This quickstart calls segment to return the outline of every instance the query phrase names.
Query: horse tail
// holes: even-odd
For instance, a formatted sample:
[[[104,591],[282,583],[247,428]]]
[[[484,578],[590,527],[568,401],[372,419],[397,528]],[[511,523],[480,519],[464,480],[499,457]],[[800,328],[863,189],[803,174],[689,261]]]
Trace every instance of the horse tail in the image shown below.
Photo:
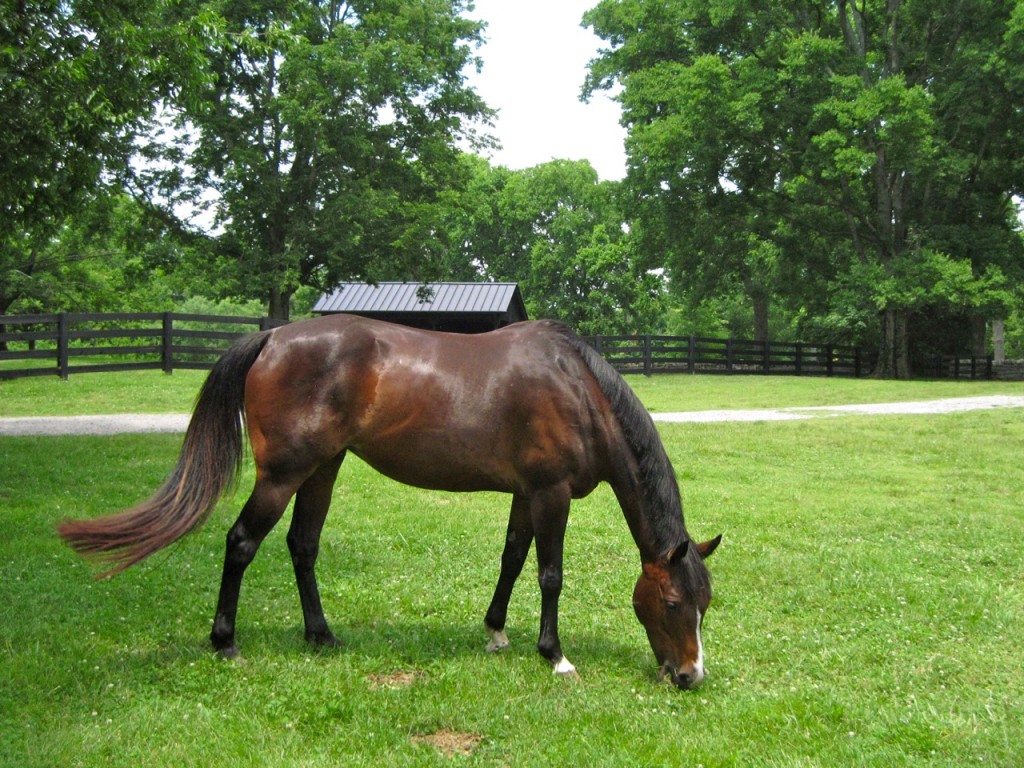
[[[120,572],[169,545],[205,522],[225,491],[236,482],[243,456],[245,377],[272,332],[265,331],[246,336],[231,347],[213,367],[198,396],[175,468],[159,490],[148,500],[122,512],[93,520],[67,520],[58,525],[58,534],[75,550],[111,566],[99,579]]]

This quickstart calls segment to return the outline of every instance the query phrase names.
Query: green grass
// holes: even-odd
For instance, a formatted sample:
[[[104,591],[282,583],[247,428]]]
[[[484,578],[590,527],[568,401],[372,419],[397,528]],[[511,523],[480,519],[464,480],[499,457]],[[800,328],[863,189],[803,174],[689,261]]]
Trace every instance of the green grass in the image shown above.
[[[716,598],[704,626],[709,677],[701,689],[685,693],[655,681],[653,656],[628,603],[639,560],[613,496],[605,486],[573,507],[567,541],[561,639],[582,680],[557,680],[534,651],[540,594],[529,565],[513,597],[508,628],[514,646],[501,656],[485,655],[482,619],[497,573],[508,502],[502,495],[432,493],[396,485],[351,458],[342,469],[319,567],[325,607],[344,648],[322,653],[305,646],[282,524],[271,534],[247,575],[238,617],[244,662],[222,662],[206,647],[226,532],[245,493],[224,501],[207,526],[172,549],[112,580],[95,582],[90,568],[59,543],[52,528],[64,516],[97,516],[130,504],[157,487],[172,466],[180,435],[0,439],[1,580],[0,764],[13,766],[260,765],[288,766],[495,765],[913,766],[1018,765],[1024,745],[1024,694],[1019,639],[1024,633],[1024,522],[1019,464],[1024,428],[1020,410],[936,416],[847,417],[784,423],[659,425],[680,477],[689,530],[698,538],[724,532],[725,540],[710,562]],[[646,399],[650,382],[664,410],[860,401],[867,389],[836,396],[834,381],[673,377],[631,381]],[[449,757],[422,738],[439,732],[462,744],[468,754]],[[888,387],[877,396],[885,400],[951,396],[942,384],[898,399]],[[693,404],[694,387],[709,404]]]
[[[763,376],[661,375],[649,377],[630,375],[627,380],[651,411],[713,410],[734,408],[768,408],[906,401],[977,395],[1024,394],[1024,382],[958,381],[898,381],[863,379]],[[66,382],[53,377],[27,378],[0,382],[0,417],[121,413],[188,412],[206,375],[205,371],[177,370],[171,376],[159,371],[145,371],[72,375]]]
[[[118,413],[144,413],[189,412],[207,371],[179,370],[170,375],[157,371],[147,371],[81,374],[71,375],[65,382],[55,376],[22,378],[9,381],[0,381],[0,417],[87,415]]]

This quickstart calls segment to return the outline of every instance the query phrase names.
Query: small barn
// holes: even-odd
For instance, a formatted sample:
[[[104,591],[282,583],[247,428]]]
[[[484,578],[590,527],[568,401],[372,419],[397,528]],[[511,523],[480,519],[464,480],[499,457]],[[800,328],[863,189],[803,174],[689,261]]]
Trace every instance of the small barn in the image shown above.
[[[318,314],[348,313],[397,323],[418,328],[465,333],[484,332],[527,319],[527,312],[517,283],[483,283],[449,282],[430,283],[382,282],[375,285],[363,283],[342,283],[333,292],[322,295],[312,310]]]

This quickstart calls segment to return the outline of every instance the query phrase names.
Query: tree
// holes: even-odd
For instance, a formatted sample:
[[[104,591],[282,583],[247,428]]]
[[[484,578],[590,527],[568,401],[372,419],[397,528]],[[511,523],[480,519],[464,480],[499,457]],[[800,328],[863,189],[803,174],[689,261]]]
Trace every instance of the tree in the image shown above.
[[[626,184],[636,201],[637,230],[665,251],[675,279],[696,271],[742,279],[756,307],[759,293],[783,292],[797,311],[859,319],[870,306],[878,315],[879,375],[909,376],[910,315],[934,310],[981,312],[1003,301],[1009,269],[1015,269],[1011,195],[1020,189],[1021,133],[1013,126],[1023,103],[1008,62],[1020,62],[1019,22],[1022,5],[980,0],[875,0],[790,3],[603,0],[585,18],[611,46],[591,66],[589,90],[621,84],[630,160]],[[939,280],[939,275],[962,275],[965,266],[977,286],[992,288],[949,296],[949,287],[963,280]],[[848,301],[842,308],[826,303],[840,296]]]
[[[525,239],[509,250],[523,255],[527,262],[519,267],[519,276],[507,275],[522,282],[531,314],[563,320],[583,334],[632,333],[648,329],[657,314],[661,280],[647,271],[645,261],[638,257],[623,225],[623,218],[617,197],[618,182],[602,182],[588,161],[556,160],[514,173],[505,187],[500,208],[510,229],[528,233]]]
[[[0,5],[0,165],[5,170],[0,176],[0,314],[8,311],[18,299],[34,299],[59,263],[53,260],[52,238],[67,225],[67,219],[89,203],[89,197],[117,184],[127,168],[135,135],[151,114],[153,103],[196,75],[192,55],[203,30],[196,25],[155,25],[154,18],[162,4],[138,3],[131,0],[77,0],[73,2],[5,0]]]
[[[243,0],[226,4],[187,0],[173,9],[172,21],[218,10],[224,34],[205,52],[211,77],[201,88],[183,93],[178,102],[177,141],[170,147],[173,171],[185,163],[193,190],[215,189],[219,251],[237,260],[247,285],[267,298],[271,317],[288,318],[290,297],[302,284],[327,288],[344,279],[429,278],[440,249],[440,224],[445,194],[462,183],[457,139],[473,138],[473,123],[487,118],[491,112],[464,82],[463,70],[471,60],[471,45],[480,42],[481,23],[463,18],[464,4],[456,0],[390,0],[386,2],[319,0],[281,0],[272,3]]]
[[[477,157],[467,195],[451,213],[447,225],[453,239],[447,263],[461,265],[478,278],[520,282],[530,315],[562,320],[583,333],[629,333],[650,329],[660,313],[661,281],[638,254],[623,223],[617,182],[601,182],[588,161],[556,160],[523,170],[493,167]]]

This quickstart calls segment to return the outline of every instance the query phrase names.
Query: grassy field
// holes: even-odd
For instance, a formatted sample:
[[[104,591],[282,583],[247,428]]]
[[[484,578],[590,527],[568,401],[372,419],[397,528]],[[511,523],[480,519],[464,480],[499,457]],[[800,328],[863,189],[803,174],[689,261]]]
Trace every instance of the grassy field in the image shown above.
[[[608,488],[575,505],[570,519],[562,609],[562,646],[582,673],[579,682],[555,679],[535,652],[540,592],[528,566],[509,609],[510,650],[487,656],[481,620],[496,579],[508,501],[503,496],[431,493],[398,486],[350,458],[342,470],[319,564],[325,607],[344,648],[315,653],[302,642],[301,617],[281,525],[271,534],[247,576],[239,611],[240,662],[223,662],[206,647],[226,531],[244,494],[224,501],[207,526],[164,554],[103,583],[55,538],[52,526],[63,517],[103,515],[149,494],[171,469],[180,436],[0,438],[0,590],[0,764],[14,766],[433,766],[665,766],[1016,766],[1024,749],[1024,682],[1019,639],[1024,633],[1024,485],[1021,481],[1024,412],[1008,410],[938,416],[841,417],[801,422],[659,425],[680,479],[689,529],[695,537],[726,536],[711,561],[716,596],[704,626],[709,677],[699,691],[681,692],[655,681],[654,659],[629,603],[639,558]],[[1024,392],[1022,385],[860,382],[801,379],[658,377],[630,381],[655,410],[794,406]],[[202,374],[88,377],[0,384],[0,415],[188,409]]]
[[[658,412],[739,408],[771,408],[904,401],[993,394],[1024,394],[1024,384],[1011,382],[927,381],[896,382],[865,379],[758,376],[665,375],[648,377],[633,374],[626,379],[651,411]],[[0,382],[0,417],[12,417],[80,414],[190,412],[195,397],[206,375],[205,371],[179,370],[170,375],[157,371],[72,375],[66,382],[51,376]]]

